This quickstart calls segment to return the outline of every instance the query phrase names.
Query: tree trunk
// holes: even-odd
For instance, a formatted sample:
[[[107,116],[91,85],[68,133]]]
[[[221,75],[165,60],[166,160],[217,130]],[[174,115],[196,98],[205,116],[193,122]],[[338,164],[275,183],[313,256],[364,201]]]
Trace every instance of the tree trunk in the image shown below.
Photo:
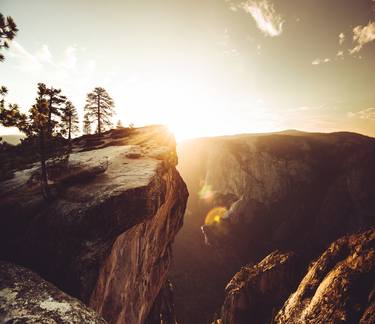
[[[47,129],[48,137],[49,139],[52,135],[52,103],[53,97],[51,96],[49,100],[48,110],[48,114]]]
[[[49,200],[51,196],[50,193],[48,185],[48,177],[46,165],[46,155],[45,134],[44,127],[41,127],[39,135],[40,143],[40,152],[41,172],[41,189],[43,197],[47,200]]]
[[[100,95],[98,95],[97,103],[97,107],[98,121],[98,132],[100,136],[101,133],[101,120],[100,105]]]
[[[69,129],[68,127],[68,138],[70,144],[71,138],[71,129],[72,125],[71,124],[71,120],[72,116],[69,116],[68,125]]]

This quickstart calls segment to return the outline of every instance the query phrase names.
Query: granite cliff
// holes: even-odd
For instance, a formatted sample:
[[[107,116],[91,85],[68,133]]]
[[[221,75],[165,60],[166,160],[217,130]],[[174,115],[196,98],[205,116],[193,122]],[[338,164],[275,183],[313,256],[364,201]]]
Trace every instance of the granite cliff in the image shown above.
[[[236,324],[247,323],[274,323],[280,324],[289,323],[294,324],[301,323],[359,323],[364,324],[375,323],[375,229],[365,232],[344,236],[331,244],[318,259],[313,262],[305,271],[298,264],[298,257],[292,253],[282,253],[276,251],[269,255],[258,264],[245,266],[235,275],[226,288],[226,296],[219,319],[214,323]],[[304,276],[301,281],[302,272]]]
[[[229,136],[194,140],[181,144],[179,148],[180,172],[187,182],[190,194],[185,225],[175,244],[177,258],[172,273],[176,287],[176,307],[187,324],[191,319],[181,306],[184,296],[194,294],[188,283],[196,281],[196,286],[202,285],[196,298],[201,301],[207,301],[212,317],[214,313],[226,323],[237,323],[241,317],[245,323],[251,318],[257,323],[268,323],[302,279],[309,264],[320,256],[329,245],[342,236],[371,228],[375,222],[375,139],[357,134],[343,132],[327,134],[286,131],[282,133]],[[207,323],[209,314],[200,315],[205,310],[191,298],[191,308],[195,310],[200,323]],[[190,251],[189,260],[177,257],[187,245],[200,251]],[[229,314],[238,301],[242,314]],[[203,247],[203,237],[197,238],[201,226],[207,247]],[[289,267],[295,268],[293,277],[288,277]],[[249,292],[238,287],[252,287]],[[188,272],[189,280],[185,280],[183,275]],[[243,295],[251,296],[250,300],[244,299]],[[277,286],[278,280],[286,286]],[[270,286],[264,285],[269,277]],[[190,265],[192,270],[184,270]]]
[[[48,170],[54,199],[47,203],[40,195],[38,181],[39,167],[37,163],[22,170],[16,170],[11,179],[0,182],[0,259],[29,268],[64,292],[80,300],[99,314],[109,323],[144,323],[161,289],[165,285],[172,256],[171,247],[175,236],[183,224],[183,219],[188,193],[184,182],[175,168],[177,161],[174,137],[165,129],[157,126],[130,130],[126,129],[112,130],[99,137],[95,135],[78,138],[73,144],[72,152],[69,157],[57,163],[49,162]]]

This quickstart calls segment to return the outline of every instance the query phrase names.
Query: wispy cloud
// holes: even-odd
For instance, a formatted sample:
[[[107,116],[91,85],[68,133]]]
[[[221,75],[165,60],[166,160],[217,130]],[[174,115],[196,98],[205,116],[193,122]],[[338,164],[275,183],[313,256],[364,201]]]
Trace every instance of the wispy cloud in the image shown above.
[[[347,114],[349,118],[358,117],[361,119],[370,120],[374,120],[375,122],[375,108],[369,108],[356,112],[350,112]]]
[[[107,74],[98,76],[100,72],[95,60],[90,58],[84,57],[84,50],[74,45],[69,45],[58,55],[54,55],[47,44],[42,45],[34,51],[29,50],[16,41],[12,41],[8,54],[7,66],[18,71],[21,76],[28,80],[28,83],[35,86],[39,81],[58,88],[62,88],[65,94],[75,103],[77,107],[83,107],[85,95],[91,88],[97,85],[98,78],[104,86],[108,85],[111,81]],[[30,89],[25,90],[26,95],[16,97],[12,100],[13,90],[9,96],[9,99],[19,103],[23,109],[27,109],[34,102],[33,95],[34,87],[30,85]],[[78,111],[82,115],[82,109]]]
[[[375,40],[375,22],[370,22],[365,26],[360,26],[362,25],[356,26],[353,30],[353,41],[355,45],[350,51],[350,54],[354,54],[359,52],[362,49],[364,45],[371,42]]]
[[[16,41],[12,41],[9,52],[9,57],[14,58],[16,62],[15,67],[16,69],[24,71],[33,71],[38,70],[42,68],[42,65],[40,61],[37,56],[32,54]]]
[[[77,47],[71,45],[66,47],[62,54],[59,58],[54,57],[49,49],[48,45],[44,44],[37,50],[33,53],[29,51],[16,41],[13,41],[10,47],[9,56],[13,61],[13,67],[18,70],[25,72],[39,71],[47,68],[51,72],[61,76],[67,73],[67,71],[76,68],[78,58],[77,57]],[[83,67],[87,65],[89,70],[92,70],[95,66],[95,62],[90,60],[87,64],[83,64]]]
[[[329,58],[319,59],[321,58],[315,58],[317,59],[313,60],[311,64],[313,65],[317,65],[327,63],[331,61],[331,59]]]
[[[240,9],[251,15],[255,22],[258,28],[264,35],[272,37],[279,36],[283,31],[284,20],[282,16],[276,12],[273,4],[268,0],[249,0],[243,1],[239,3],[232,0],[225,0],[228,4],[230,10],[236,12]]]
[[[247,0],[249,1],[244,2],[239,5],[244,11],[248,13],[252,16],[256,23],[258,28],[267,36],[273,37],[278,36],[282,33],[284,21],[281,15],[277,13],[274,8],[274,5],[267,0],[256,1],[252,0]]]
[[[77,60],[76,51],[76,47],[74,46],[68,46],[65,50],[63,59],[61,63],[62,66],[68,69],[72,69],[76,66]]]
[[[345,39],[345,35],[342,31],[339,35],[339,44],[342,45],[344,43]]]

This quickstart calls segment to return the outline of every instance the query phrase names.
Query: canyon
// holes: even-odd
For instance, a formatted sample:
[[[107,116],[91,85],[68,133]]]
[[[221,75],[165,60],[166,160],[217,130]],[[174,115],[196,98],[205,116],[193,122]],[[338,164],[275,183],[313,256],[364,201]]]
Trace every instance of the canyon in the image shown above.
[[[283,304],[299,285],[314,260],[318,259],[330,244],[341,237],[374,228],[375,218],[375,139],[357,134],[344,132],[326,134],[320,133],[306,133],[292,130],[278,133],[258,134],[247,134],[190,140],[178,146],[179,170],[187,183],[190,194],[184,226],[174,244],[176,258],[172,270],[172,280],[175,285],[176,309],[183,323],[210,323],[215,320],[225,323],[270,323]],[[361,248],[361,240],[357,238],[357,249]],[[187,249],[184,257],[179,257]],[[374,273],[369,270],[369,276]]]
[[[281,323],[373,323],[375,310],[375,139],[357,134],[344,132],[327,134],[292,131],[264,134],[247,134],[190,140],[176,145],[173,135],[163,126],[151,126],[142,128],[110,130],[101,136],[91,135],[74,139],[71,154],[56,161],[48,161],[49,185],[54,199],[45,202],[40,193],[38,162],[14,171],[13,177],[0,181],[0,321],[55,322],[204,324]]]

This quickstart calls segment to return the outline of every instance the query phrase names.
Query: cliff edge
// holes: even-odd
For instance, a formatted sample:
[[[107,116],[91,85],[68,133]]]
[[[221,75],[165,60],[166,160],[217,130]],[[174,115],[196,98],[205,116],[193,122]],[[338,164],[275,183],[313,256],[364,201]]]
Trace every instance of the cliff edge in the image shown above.
[[[0,182],[0,258],[29,268],[67,293],[79,299],[99,313],[110,323],[144,323],[160,290],[165,284],[171,260],[171,246],[175,236],[182,225],[188,193],[184,182],[175,168],[177,161],[174,138],[164,127],[152,126],[132,130],[124,129],[112,130],[101,136],[93,135],[81,137],[74,142],[71,155],[55,164],[49,160],[48,167],[50,186],[55,199],[47,203],[41,196],[38,183],[39,165],[35,164],[26,169],[16,171],[10,180]]]

